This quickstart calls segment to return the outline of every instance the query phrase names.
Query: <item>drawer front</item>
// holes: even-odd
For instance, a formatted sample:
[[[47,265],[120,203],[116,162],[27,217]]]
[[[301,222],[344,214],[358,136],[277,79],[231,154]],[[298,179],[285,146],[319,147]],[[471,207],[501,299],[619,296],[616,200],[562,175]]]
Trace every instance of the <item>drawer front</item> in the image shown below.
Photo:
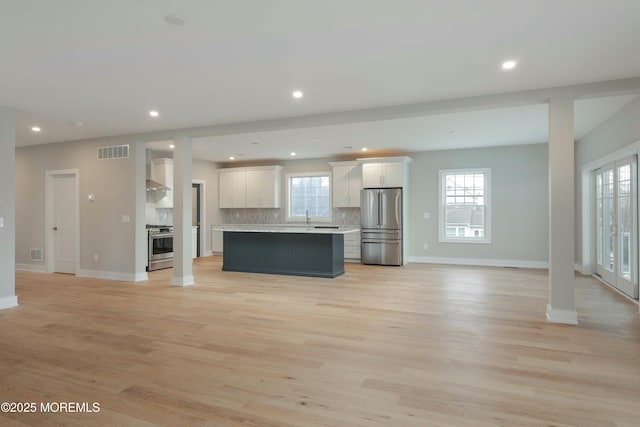
[[[349,233],[344,235],[344,242],[345,246],[350,245],[355,245],[359,246],[360,244],[360,234],[359,232],[355,232],[353,233]]]
[[[345,246],[344,249],[344,257],[347,258],[360,258],[361,254],[361,250],[360,246]]]

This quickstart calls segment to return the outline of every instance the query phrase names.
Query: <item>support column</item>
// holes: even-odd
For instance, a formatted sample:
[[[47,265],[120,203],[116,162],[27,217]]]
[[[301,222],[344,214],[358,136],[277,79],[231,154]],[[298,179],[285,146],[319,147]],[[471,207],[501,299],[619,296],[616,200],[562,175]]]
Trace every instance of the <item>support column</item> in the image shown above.
[[[145,281],[149,279],[146,271],[146,265],[148,261],[148,234],[146,228],[146,151],[146,146],[144,142],[137,140],[134,144],[135,174],[135,212],[134,216],[135,242],[135,269],[134,276],[136,282]]]
[[[17,297],[15,293],[15,237],[16,233],[15,220],[16,203],[15,198],[15,139],[16,117],[15,111],[0,106],[0,309],[7,309],[18,305]]]
[[[188,137],[174,138],[174,186],[173,190],[174,204],[173,212],[174,218],[174,260],[172,284],[176,286],[185,286],[194,284],[194,279],[192,269],[192,192],[192,140]]]
[[[575,243],[574,186],[574,103],[572,97],[564,96],[551,99],[549,103],[549,142],[548,146],[549,188],[549,303],[547,307],[547,317],[549,321],[557,323],[578,324],[574,288],[575,278],[574,274],[575,256],[574,247]]]

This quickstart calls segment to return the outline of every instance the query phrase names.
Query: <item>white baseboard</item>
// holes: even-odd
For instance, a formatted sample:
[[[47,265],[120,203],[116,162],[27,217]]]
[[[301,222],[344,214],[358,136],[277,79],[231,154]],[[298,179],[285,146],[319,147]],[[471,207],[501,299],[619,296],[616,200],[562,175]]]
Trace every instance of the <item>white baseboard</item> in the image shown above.
[[[141,273],[136,273],[134,276],[135,282],[139,282],[146,281],[148,280],[148,276],[147,272],[143,272]]]
[[[209,250],[205,251],[205,252],[203,256],[206,257],[213,256],[213,251]]]
[[[131,282],[136,282],[137,274],[106,271],[92,270],[82,269],[77,272],[77,277],[93,278],[109,280]]]
[[[43,273],[47,273],[47,269],[46,265],[40,264],[32,264],[16,263],[15,267],[16,271],[34,272]]]
[[[2,310],[17,307],[18,305],[18,301],[17,296],[12,296],[8,297],[0,298],[0,310]]]
[[[584,275],[585,273],[583,267],[583,265],[578,263],[575,263],[574,267],[575,271],[579,272],[579,273]]]
[[[557,323],[574,325],[578,325],[578,319],[576,310],[562,310],[554,309],[547,303],[547,310],[546,315],[548,320],[553,323]]]
[[[546,269],[549,265],[547,261],[508,260],[490,259],[460,258],[436,257],[423,257],[409,256],[409,262],[416,263],[445,264],[460,265],[481,266],[504,267],[529,268],[542,269]]]
[[[172,277],[172,285],[175,286],[189,286],[194,284],[194,276],[185,276],[183,277]]]

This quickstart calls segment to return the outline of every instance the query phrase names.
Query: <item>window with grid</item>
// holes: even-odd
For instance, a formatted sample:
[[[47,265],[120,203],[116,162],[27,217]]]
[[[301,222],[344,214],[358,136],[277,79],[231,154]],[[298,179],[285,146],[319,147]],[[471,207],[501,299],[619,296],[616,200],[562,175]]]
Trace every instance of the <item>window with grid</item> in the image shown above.
[[[440,170],[439,242],[458,242],[491,243],[490,190],[490,169],[466,169],[462,170]]]
[[[332,221],[330,172],[319,172],[317,173],[287,174],[287,220],[292,221],[306,221],[307,217],[312,221]]]

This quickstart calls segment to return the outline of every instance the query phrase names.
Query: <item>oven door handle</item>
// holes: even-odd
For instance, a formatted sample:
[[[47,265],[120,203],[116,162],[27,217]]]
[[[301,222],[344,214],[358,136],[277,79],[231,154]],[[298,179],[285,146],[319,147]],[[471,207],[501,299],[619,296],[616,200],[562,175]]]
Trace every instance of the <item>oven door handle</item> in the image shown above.
[[[172,237],[175,235],[172,233],[164,233],[160,234],[156,234],[150,235],[150,238],[154,239],[159,238],[163,238]]]

